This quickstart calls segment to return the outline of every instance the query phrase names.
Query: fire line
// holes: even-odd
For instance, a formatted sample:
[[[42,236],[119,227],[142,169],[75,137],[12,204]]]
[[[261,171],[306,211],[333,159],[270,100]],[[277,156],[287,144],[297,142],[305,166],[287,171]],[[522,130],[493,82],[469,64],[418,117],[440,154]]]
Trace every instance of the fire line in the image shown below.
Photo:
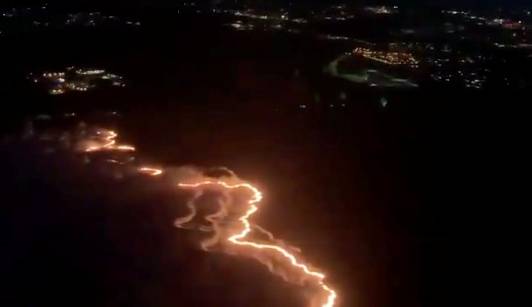
[[[337,296],[336,292],[324,283],[325,274],[320,272],[310,270],[307,265],[300,263],[295,256],[280,246],[267,244],[261,244],[244,240],[251,231],[251,224],[249,220],[252,215],[259,209],[257,205],[263,198],[262,192],[252,185],[248,183],[244,183],[232,185],[222,181],[211,181],[207,180],[194,183],[179,183],[178,186],[182,188],[197,188],[202,186],[217,185],[227,189],[232,189],[245,188],[249,190],[254,194],[248,202],[250,206],[244,215],[239,218],[245,228],[242,231],[231,236],[227,239],[233,244],[252,247],[256,249],[264,249],[273,250],[280,254],[290,262],[292,266],[296,267],[302,271],[307,275],[311,276],[317,279],[319,284],[324,291],[328,293],[327,302],[321,307],[333,307]]]
[[[267,250],[272,251],[283,257],[291,266],[315,281],[326,295],[326,301],[320,307],[334,307],[337,296],[337,292],[324,282],[326,277],[324,273],[310,269],[309,266],[303,263],[292,253],[280,245],[272,244],[265,244],[252,241],[247,238],[253,227],[258,227],[250,222],[251,217],[258,211],[258,205],[263,198],[262,192],[256,187],[248,183],[230,184],[221,180],[202,180],[197,182],[178,183],[177,186],[183,189],[196,189],[204,187],[215,186],[221,187],[228,190],[242,189],[246,189],[252,192],[252,196],[247,203],[249,207],[245,213],[238,219],[243,227],[241,231],[230,235],[226,240],[235,246],[244,246],[259,250]],[[90,145],[81,150],[87,153],[102,151],[117,151],[128,152],[135,151],[135,147],[129,145],[117,144],[118,134],[111,130],[101,129],[96,132],[95,138],[97,145]],[[163,174],[164,169],[145,166],[141,166],[135,169],[139,173],[151,176],[159,176]],[[106,160],[111,163],[117,163],[118,161],[111,159]],[[271,238],[272,236],[269,232],[262,230],[262,231],[268,233]]]

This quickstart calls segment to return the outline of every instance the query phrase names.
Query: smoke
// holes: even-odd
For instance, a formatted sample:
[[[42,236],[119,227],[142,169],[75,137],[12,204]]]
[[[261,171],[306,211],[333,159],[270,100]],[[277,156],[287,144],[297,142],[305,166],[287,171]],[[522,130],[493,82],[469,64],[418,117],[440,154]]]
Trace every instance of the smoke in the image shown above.
[[[67,148],[81,154],[86,163],[98,163],[98,165],[107,165],[107,169],[119,169],[122,174],[133,176],[145,175],[160,177],[162,181],[185,191],[189,194],[185,203],[188,213],[175,219],[174,224],[177,228],[206,233],[205,237],[198,244],[201,249],[207,252],[220,253],[251,258],[262,264],[272,273],[280,277],[286,282],[305,287],[311,293],[310,306],[333,307],[337,294],[324,283],[325,275],[313,268],[301,259],[301,250],[275,238],[271,232],[253,223],[253,214],[258,210],[263,196],[258,188],[237,176],[232,170],[222,167],[205,169],[193,166],[169,167],[156,167],[139,163],[135,156],[135,147],[118,142],[118,133],[112,130],[90,127],[84,124],[79,126],[71,132],[58,132],[41,134],[47,135],[46,142],[53,144],[57,147]]]
[[[209,236],[200,242],[200,247],[207,252],[218,252],[252,258],[264,265],[272,273],[281,277],[284,281],[299,285],[316,286],[318,280],[313,276],[307,274],[287,260],[286,256],[273,249],[260,249],[250,246],[234,244],[230,239],[245,229],[241,219],[249,209],[249,199],[253,197],[249,189],[243,188],[235,189],[216,184],[207,184],[190,190],[190,197],[186,204],[189,211],[187,215],[177,218],[174,223],[176,227],[189,230],[195,230],[209,233]],[[207,172],[191,167],[174,169],[173,174],[179,174],[178,181],[183,182],[223,182],[233,186],[241,185],[245,187],[248,183],[237,176],[230,170],[223,168],[225,172],[221,177],[214,177],[206,176]],[[278,246],[296,255],[301,252],[299,248],[291,246],[282,241],[275,238],[272,233],[258,225],[250,224],[251,232],[246,236],[246,240],[261,244]],[[214,211],[201,214],[199,209],[210,200],[214,199],[216,205]],[[208,227],[203,223],[207,221]]]

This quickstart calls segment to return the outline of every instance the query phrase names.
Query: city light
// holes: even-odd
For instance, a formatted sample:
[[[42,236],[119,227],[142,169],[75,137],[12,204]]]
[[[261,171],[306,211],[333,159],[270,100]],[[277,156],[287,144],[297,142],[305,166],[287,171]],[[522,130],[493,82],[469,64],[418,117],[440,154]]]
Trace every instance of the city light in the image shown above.
[[[414,67],[417,67],[420,62],[409,53],[402,52],[380,51],[373,50],[361,47],[353,49],[353,54],[356,55],[362,56],[365,58],[380,62],[385,64],[392,65],[406,65]]]
[[[96,87],[99,80],[103,80],[107,82],[109,86],[120,87],[124,87],[125,83],[122,77],[113,73],[109,73],[102,69],[89,69],[83,68],[67,67],[64,71],[48,72],[44,72],[40,74],[29,74],[28,79],[32,80],[35,83],[40,83],[45,87],[51,95],[61,95],[70,91],[79,92],[86,92]]]

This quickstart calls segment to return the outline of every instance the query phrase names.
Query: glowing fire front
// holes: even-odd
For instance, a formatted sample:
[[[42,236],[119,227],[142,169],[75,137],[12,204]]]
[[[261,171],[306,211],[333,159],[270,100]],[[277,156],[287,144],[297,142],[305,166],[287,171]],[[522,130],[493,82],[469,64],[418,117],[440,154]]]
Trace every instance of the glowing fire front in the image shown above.
[[[280,276],[286,281],[300,284],[304,283],[316,287],[317,293],[314,297],[311,304],[312,307],[333,307],[336,301],[337,293],[325,283],[325,274],[311,268],[296,256],[297,248],[288,246],[281,241],[275,239],[271,233],[254,224],[250,220],[254,213],[258,212],[258,205],[263,198],[262,192],[256,187],[239,179],[232,171],[226,170],[230,175],[221,179],[216,179],[200,174],[178,179],[183,182],[176,184],[179,188],[193,190],[193,198],[187,202],[187,206],[190,211],[188,215],[176,219],[175,226],[183,228],[190,228],[187,226],[196,216],[197,211],[196,207],[198,199],[203,196],[205,190],[213,190],[220,192],[222,196],[218,198],[219,208],[217,212],[203,217],[212,224],[197,228],[203,231],[212,232],[213,236],[201,242],[202,249],[207,250],[216,245],[221,245],[228,252],[252,257],[268,267],[271,272]],[[136,147],[117,143],[118,134],[112,130],[98,129],[94,135],[81,142],[80,151],[87,153],[103,151],[134,152]],[[150,176],[160,176],[167,172],[161,168],[157,168],[141,165],[134,168],[136,172]],[[235,201],[230,192],[235,192],[245,190],[251,192],[251,197],[243,203]],[[268,244],[263,240],[251,240],[250,235],[254,230],[266,236]],[[109,163],[118,163],[113,159],[107,159]],[[193,181],[188,177],[194,177]],[[235,226],[233,219],[237,221]],[[237,218],[232,218],[236,214]]]
[[[135,147],[128,145],[117,144],[116,138],[119,137],[117,133],[111,130],[101,129],[96,132],[96,137],[91,140],[87,141],[84,150],[85,152],[108,151],[135,151]]]
[[[138,170],[139,172],[152,176],[158,176],[162,174],[163,172],[163,170],[161,169],[150,167],[139,167]]]
[[[252,185],[248,183],[229,184],[224,181],[216,180],[206,180],[193,183],[179,183],[178,186],[182,188],[190,188],[194,189],[212,186],[219,186],[229,190],[240,189],[249,189],[252,193],[252,198],[248,201],[249,207],[245,213],[239,219],[242,226],[242,231],[230,235],[226,240],[238,246],[244,246],[259,250],[270,251],[275,253],[280,256],[298,271],[317,283],[326,295],[326,301],[321,306],[326,307],[330,307],[334,306],[337,294],[324,282],[325,274],[311,269],[305,264],[299,261],[296,256],[285,248],[279,245],[258,243],[246,239],[252,230],[252,225],[250,221],[251,216],[258,210],[258,205],[263,197],[262,192]],[[285,279],[288,279],[285,275]]]

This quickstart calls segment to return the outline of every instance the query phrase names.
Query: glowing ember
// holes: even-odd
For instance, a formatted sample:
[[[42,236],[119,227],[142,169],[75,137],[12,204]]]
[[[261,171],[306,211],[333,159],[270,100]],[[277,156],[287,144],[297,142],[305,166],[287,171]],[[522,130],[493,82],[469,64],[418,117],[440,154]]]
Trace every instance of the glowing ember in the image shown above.
[[[139,172],[144,173],[151,176],[158,176],[162,174],[164,170],[155,168],[147,167],[141,167],[137,169]]]

